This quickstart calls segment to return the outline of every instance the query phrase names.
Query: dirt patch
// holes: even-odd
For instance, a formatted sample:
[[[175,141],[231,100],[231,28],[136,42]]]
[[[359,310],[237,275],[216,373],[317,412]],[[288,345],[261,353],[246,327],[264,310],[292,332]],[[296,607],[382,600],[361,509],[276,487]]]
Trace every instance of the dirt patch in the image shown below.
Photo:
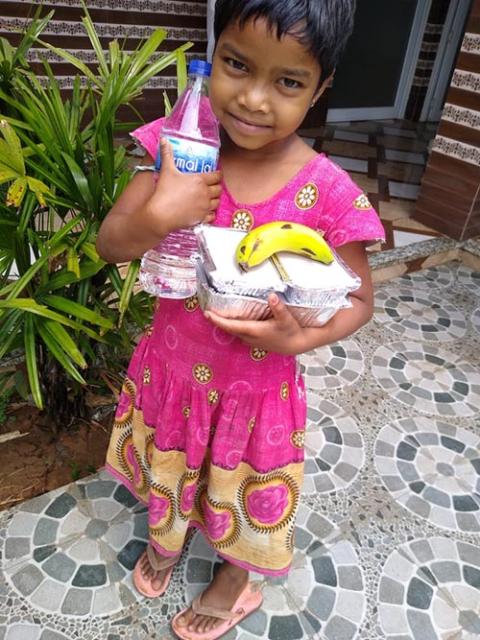
[[[19,502],[57,488],[94,472],[104,464],[113,418],[113,409],[104,416],[100,422],[84,423],[80,422],[56,434],[39,411],[30,405],[12,405],[8,408],[6,418],[0,426],[0,440],[7,434],[19,432],[20,436],[0,443],[0,510],[8,508]]]

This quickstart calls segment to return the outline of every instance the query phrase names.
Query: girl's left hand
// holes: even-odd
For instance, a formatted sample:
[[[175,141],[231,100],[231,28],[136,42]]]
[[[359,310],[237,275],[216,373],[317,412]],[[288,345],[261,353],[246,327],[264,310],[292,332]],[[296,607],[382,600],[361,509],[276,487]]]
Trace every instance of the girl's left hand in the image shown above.
[[[283,302],[274,294],[270,294],[268,301],[273,316],[266,320],[238,320],[226,318],[210,310],[205,313],[206,317],[219,328],[239,338],[245,343],[269,351],[289,355],[295,355],[303,352],[302,341],[304,334],[302,328]]]

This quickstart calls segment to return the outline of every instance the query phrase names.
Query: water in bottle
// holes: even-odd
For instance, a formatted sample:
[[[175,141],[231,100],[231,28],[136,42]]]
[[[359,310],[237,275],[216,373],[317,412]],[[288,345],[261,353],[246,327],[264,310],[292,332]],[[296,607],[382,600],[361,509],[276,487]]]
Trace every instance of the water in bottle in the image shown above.
[[[215,171],[217,167],[220,143],[218,123],[210,105],[208,97],[208,83],[211,67],[209,63],[199,60],[194,60],[190,63],[188,71],[189,77],[186,89],[178,99],[171,113],[164,121],[161,136],[167,138],[173,148],[174,160],[178,170],[185,173],[208,172]],[[142,259],[140,273],[140,282],[145,291],[160,297],[175,298],[188,298],[196,292],[196,278],[193,257],[197,250],[196,236],[190,228],[177,230],[165,237],[159,245],[145,254]],[[160,170],[160,153],[157,153],[156,170]]]

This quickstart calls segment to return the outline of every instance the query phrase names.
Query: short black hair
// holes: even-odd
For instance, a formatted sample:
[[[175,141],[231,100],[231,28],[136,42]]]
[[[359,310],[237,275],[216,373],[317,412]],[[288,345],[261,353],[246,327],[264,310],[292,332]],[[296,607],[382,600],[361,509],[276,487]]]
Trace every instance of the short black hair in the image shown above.
[[[285,35],[291,35],[307,48],[321,66],[321,83],[333,73],[352,31],[356,0],[216,0],[214,30],[216,43],[228,24],[236,22],[242,27],[250,20],[265,18],[269,27],[280,38]]]

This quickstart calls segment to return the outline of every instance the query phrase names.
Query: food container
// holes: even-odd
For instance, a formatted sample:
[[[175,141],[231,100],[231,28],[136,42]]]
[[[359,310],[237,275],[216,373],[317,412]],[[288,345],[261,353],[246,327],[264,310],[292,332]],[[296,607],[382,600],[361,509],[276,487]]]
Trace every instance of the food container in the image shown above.
[[[352,306],[347,295],[361,285],[360,278],[351,272],[334,253],[334,262],[328,265],[300,256],[286,253],[276,254],[275,259],[267,261],[245,273],[235,262],[235,250],[245,233],[234,229],[202,225],[196,229],[199,251],[196,261],[197,285],[197,294],[201,308],[213,310],[227,318],[264,320],[272,315],[267,301],[269,295],[274,292],[288,307],[301,326],[322,326],[341,308]]]

